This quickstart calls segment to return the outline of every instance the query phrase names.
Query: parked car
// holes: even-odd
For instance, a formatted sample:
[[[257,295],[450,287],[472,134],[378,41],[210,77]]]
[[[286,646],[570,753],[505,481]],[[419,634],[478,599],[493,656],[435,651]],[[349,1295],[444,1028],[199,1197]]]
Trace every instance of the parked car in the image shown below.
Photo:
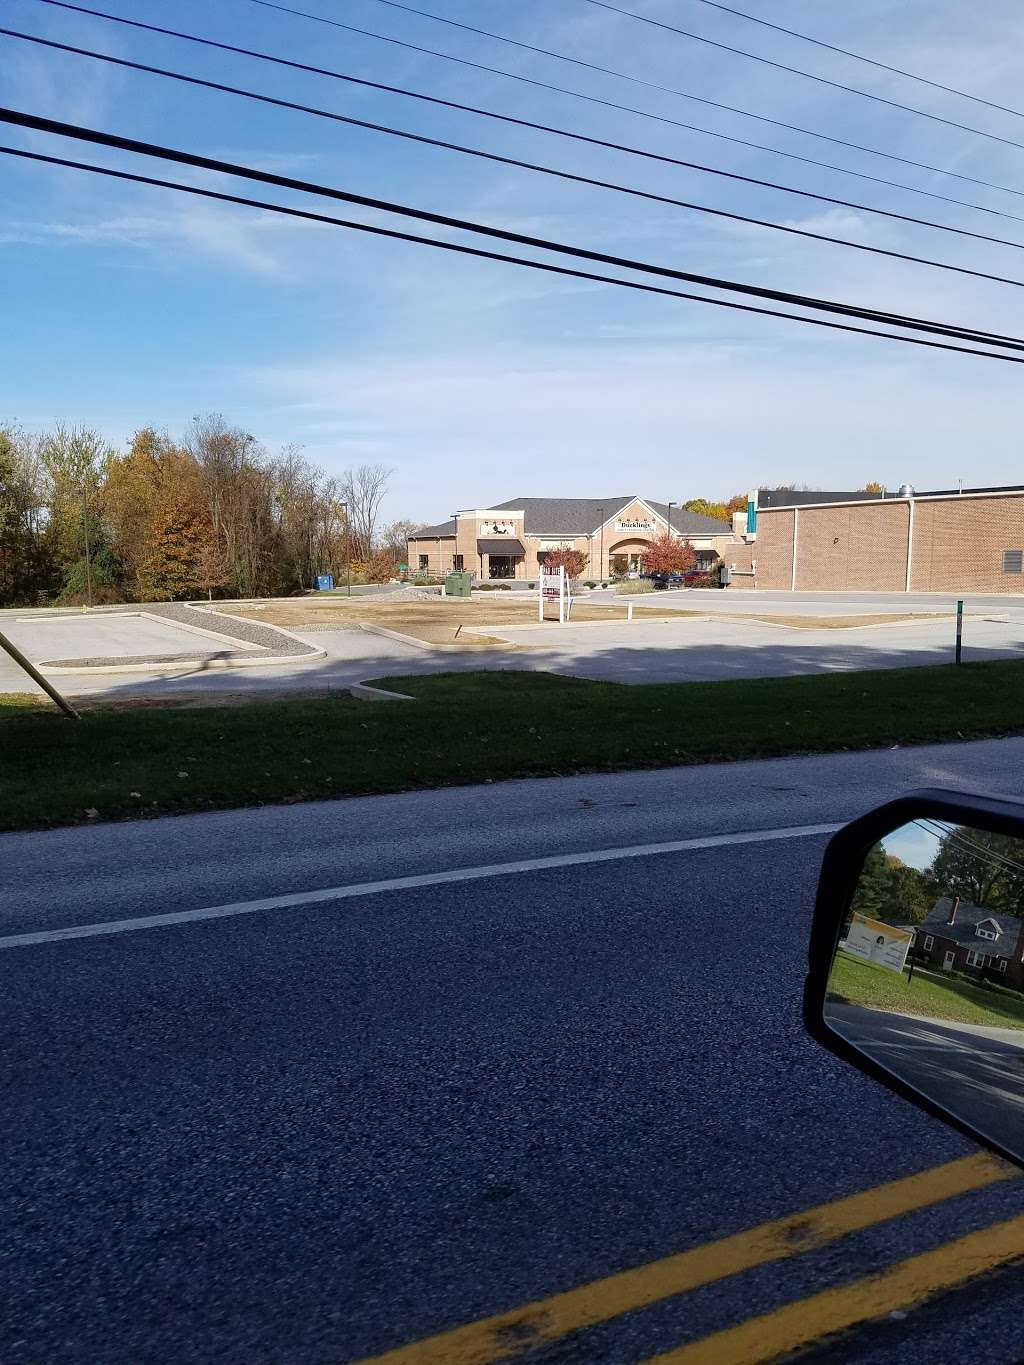
[[[686,571],[672,572],[657,572],[646,575],[652,582],[656,590],[666,590],[697,586],[703,587],[718,586],[717,576],[707,569],[694,568]]]

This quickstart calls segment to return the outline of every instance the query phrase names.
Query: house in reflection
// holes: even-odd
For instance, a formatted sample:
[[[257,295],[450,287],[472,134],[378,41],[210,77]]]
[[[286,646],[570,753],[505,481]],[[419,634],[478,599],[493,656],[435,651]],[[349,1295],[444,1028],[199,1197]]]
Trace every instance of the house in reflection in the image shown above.
[[[1024,920],[1002,912],[994,912],[956,897],[941,897],[934,905],[923,922],[915,926],[905,926],[914,930],[915,938],[909,954],[918,965],[935,967],[999,981],[1018,989],[1024,989]]]

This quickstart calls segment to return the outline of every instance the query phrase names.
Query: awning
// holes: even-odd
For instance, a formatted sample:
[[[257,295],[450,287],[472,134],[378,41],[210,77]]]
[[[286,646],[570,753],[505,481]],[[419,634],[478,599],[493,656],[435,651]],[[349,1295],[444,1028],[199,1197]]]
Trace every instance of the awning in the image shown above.
[[[477,549],[480,554],[514,556],[525,556],[525,548],[520,540],[509,537],[499,538],[477,538]]]

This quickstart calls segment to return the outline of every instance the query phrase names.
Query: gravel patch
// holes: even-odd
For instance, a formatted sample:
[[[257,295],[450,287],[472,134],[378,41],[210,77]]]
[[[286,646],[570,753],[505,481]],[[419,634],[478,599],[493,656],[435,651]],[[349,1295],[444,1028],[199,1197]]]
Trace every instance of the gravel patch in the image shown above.
[[[179,623],[217,632],[226,636],[265,649],[269,657],[317,653],[316,647],[294,639],[271,625],[239,617],[198,609],[183,603],[162,603],[147,606],[146,610],[152,614]]]

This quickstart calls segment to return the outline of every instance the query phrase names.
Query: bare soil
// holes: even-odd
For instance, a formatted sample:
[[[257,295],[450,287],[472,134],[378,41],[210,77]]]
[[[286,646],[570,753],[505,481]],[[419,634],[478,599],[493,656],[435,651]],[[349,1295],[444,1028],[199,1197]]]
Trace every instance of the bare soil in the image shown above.
[[[460,633],[460,627],[505,627],[538,623],[536,599],[523,603],[471,599],[445,599],[374,603],[371,599],[354,598],[316,604],[299,601],[270,601],[253,613],[249,607],[234,606],[223,609],[229,614],[249,616],[262,622],[292,629],[329,624],[340,626],[350,623],[382,626],[431,644],[457,644],[467,650],[489,649],[497,645],[509,649],[514,647],[494,637]],[[619,603],[601,607],[576,600],[572,609],[572,622],[599,621],[611,622],[624,620],[627,615],[627,605]],[[647,618],[671,620],[703,615],[699,612],[661,611],[638,605],[634,610]]]

